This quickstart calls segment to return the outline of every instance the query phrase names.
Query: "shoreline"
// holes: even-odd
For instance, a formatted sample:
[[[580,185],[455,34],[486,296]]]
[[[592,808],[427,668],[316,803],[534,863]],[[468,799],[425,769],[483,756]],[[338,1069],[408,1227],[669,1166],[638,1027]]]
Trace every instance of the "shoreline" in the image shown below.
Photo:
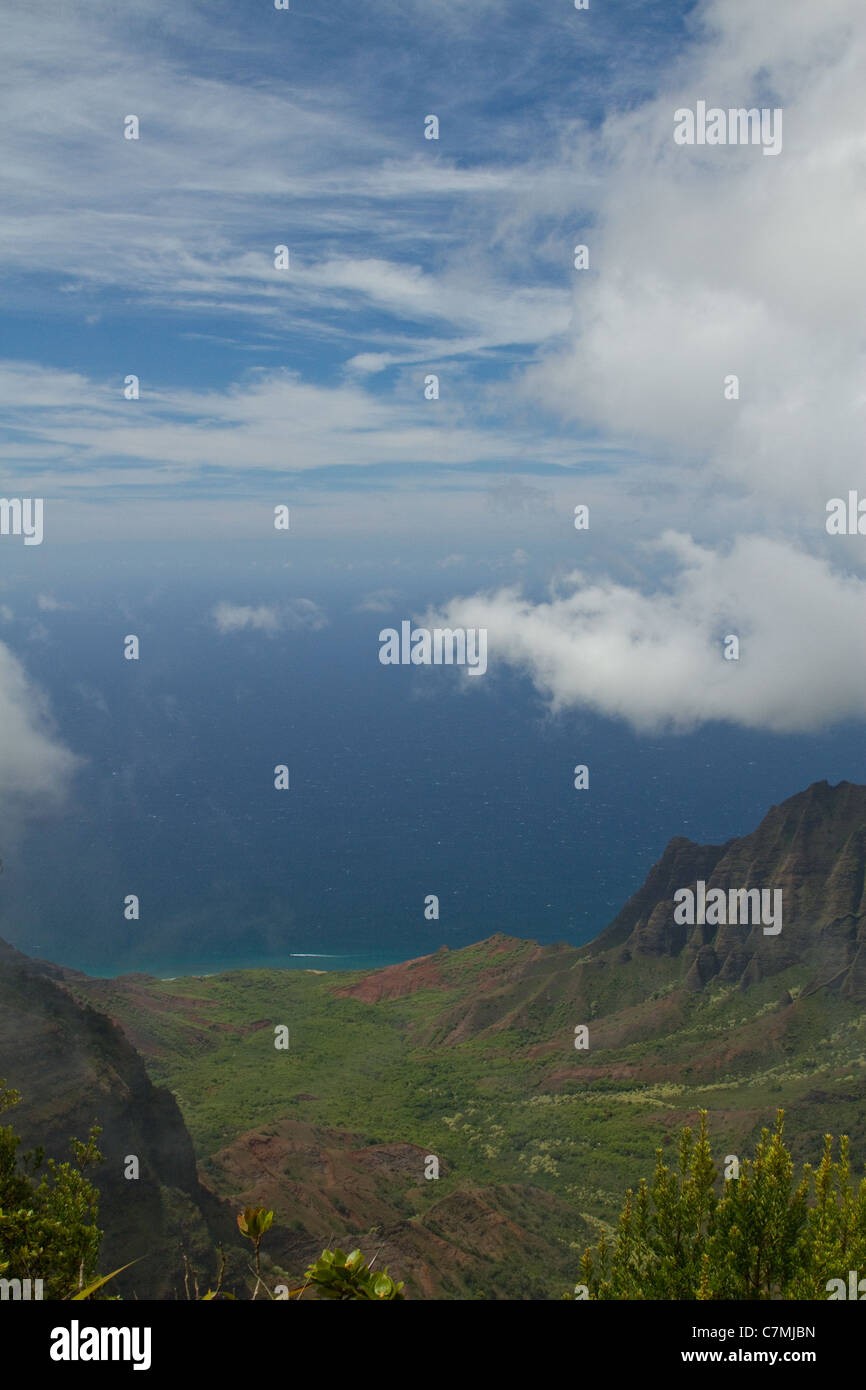
[[[105,980],[144,976],[166,982],[174,982],[186,979],[202,980],[240,971],[278,970],[317,974],[368,972],[381,969],[417,958],[417,954],[401,956],[360,953],[331,954],[305,953],[290,953],[286,956],[272,957],[257,961],[246,957],[238,961],[206,961],[199,964],[170,962],[160,967],[132,967],[120,970],[111,970],[73,966],[64,967],[87,975],[91,978]],[[315,959],[317,963],[314,967],[305,963]]]

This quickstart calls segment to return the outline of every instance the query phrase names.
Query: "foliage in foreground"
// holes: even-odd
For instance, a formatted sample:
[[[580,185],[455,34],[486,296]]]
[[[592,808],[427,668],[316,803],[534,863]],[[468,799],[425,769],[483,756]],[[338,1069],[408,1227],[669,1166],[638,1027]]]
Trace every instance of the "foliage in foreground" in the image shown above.
[[[841,1136],[837,1159],[833,1137],[826,1134],[822,1159],[816,1170],[806,1163],[799,1178],[783,1137],[784,1112],[779,1110],[774,1134],[764,1128],[752,1159],[743,1161],[738,1177],[728,1176],[720,1188],[707,1131],[706,1111],[702,1111],[697,1139],[688,1126],[681,1133],[677,1168],[668,1168],[659,1149],[653,1181],[628,1190],[616,1235],[586,1250],[581,1260],[582,1280],[574,1296],[612,1300],[826,1299],[833,1279],[845,1285],[850,1271],[866,1275],[866,1178],[852,1181],[848,1136]],[[72,1139],[73,1162],[44,1161],[43,1152],[19,1155],[20,1140],[11,1127],[0,1126],[0,1280],[42,1280],[45,1299],[90,1298],[115,1276],[95,1274],[102,1233],[96,1224],[98,1195],[84,1169],[101,1160],[94,1126],[86,1144]],[[384,1270],[374,1272],[358,1249],[348,1253],[327,1249],[306,1271],[304,1285],[284,1292],[282,1297],[377,1301],[404,1300],[403,1287]],[[255,1285],[251,1296],[275,1297],[262,1278],[261,1244],[274,1219],[273,1211],[253,1206],[238,1214],[238,1229],[253,1244]],[[0,1113],[18,1103],[19,1095],[0,1082]],[[218,1283],[204,1300],[235,1297],[221,1287],[226,1263],[223,1255]]]
[[[680,1136],[678,1170],[669,1170],[659,1149],[653,1181],[627,1193],[616,1236],[586,1250],[581,1261],[583,1284],[575,1289],[575,1297],[624,1300],[698,1300],[827,1299],[829,1280],[847,1280],[850,1269],[866,1274],[866,1177],[853,1187],[847,1135],[840,1138],[839,1159],[833,1160],[834,1138],[826,1134],[823,1155],[817,1170],[806,1164],[796,1180],[793,1161],[783,1139],[784,1112],[779,1110],[774,1134],[764,1128],[753,1159],[742,1163],[739,1178],[728,1177],[719,1196],[704,1111],[697,1140],[687,1126]]]
[[[403,1282],[395,1283],[385,1270],[375,1274],[365,1262],[359,1248],[347,1255],[339,1249],[335,1251],[325,1250],[319,1260],[306,1271],[306,1278],[315,1288],[319,1297],[325,1299],[386,1301],[404,1299]]]
[[[299,1300],[310,1288],[316,1297],[328,1300],[392,1301],[405,1299],[402,1282],[396,1283],[385,1270],[374,1273],[358,1248],[347,1255],[342,1249],[327,1250],[306,1270],[304,1286],[293,1290],[286,1290],[286,1298]],[[254,1300],[260,1287],[265,1287],[261,1274],[260,1249],[263,1236],[272,1224],[275,1213],[262,1207],[247,1207],[237,1218],[239,1230],[254,1244],[256,1285],[253,1295]],[[219,1293],[219,1288],[206,1298],[218,1297]]]
[[[45,1165],[43,1151],[19,1154],[21,1140],[11,1126],[0,1126],[0,1280],[31,1280],[30,1296],[35,1298],[35,1281],[42,1280],[42,1299],[82,1301],[100,1292],[122,1269],[100,1277],[95,1274],[102,1234],[96,1223],[99,1193],[84,1174],[87,1167],[103,1160],[96,1143],[100,1130],[94,1126],[86,1143],[71,1139],[73,1161],[60,1164],[50,1158]],[[322,1299],[381,1301],[404,1299],[403,1283],[395,1283],[386,1271],[373,1272],[359,1251],[326,1250],[306,1272],[304,1285],[287,1293],[296,1300],[309,1290]],[[255,1284],[251,1297],[256,1300],[261,1289],[273,1298],[264,1281],[261,1264],[261,1242],[273,1223],[274,1212],[261,1207],[246,1207],[237,1217],[238,1230],[253,1244]],[[21,1096],[0,1080],[0,1114],[18,1104]],[[226,1260],[222,1253],[217,1287],[205,1295],[202,1301],[236,1297],[222,1288]]]
[[[46,1165],[42,1149],[19,1156],[20,1138],[10,1126],[0,1126],[0,1279],[42,1280],[44,1299],[75,1298],[93,1278],[102,1234],[97,1225],[98,1192],[85,1175],[85,1169],[101,1160],[96,1141],[101,1130],[94,1126],[86,1143],[72,1139],[72,1162],[58,1163],[50,1158]],[[0,1082],[0,1113],[19,1103],[20,1095]]]

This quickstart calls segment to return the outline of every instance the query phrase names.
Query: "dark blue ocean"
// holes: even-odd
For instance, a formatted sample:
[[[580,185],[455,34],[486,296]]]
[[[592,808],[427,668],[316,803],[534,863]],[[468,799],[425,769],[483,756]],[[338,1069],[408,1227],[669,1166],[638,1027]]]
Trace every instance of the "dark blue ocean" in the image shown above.
[[[863,739],[852,728],[810,737],[777,737],[716,724],[687,736],[639,736],[617,721],[576,712],[551,719],[528,679],[510,671],[467,681],[448,669],[382,667],[378,660],[378,631],[467,586],[451,573],[407,585],[390,612],[354,611],[361,594],[377,583],[238,570],[231,579],[165,564],[151,576],[99,569],[67,580],[62,595],[72,607],[9,624],[2,635],[50,697],[57,734],[85,760],[65,809],[8,829],[0,891],[0,934],[27,952],[105,976],[136,969],[166,976],[272,963],[303,968],[348,968],[400,960],[503,932],[546,942],[588,940],[613,917],[675,834],[714,844],[752,830],[770,806],[819,779],[866,781]],[[215,602],[268,603],[300,596],[315,599],[330,620],[322,630],[220,635],[207,617]],[[122,638],[132,631],[142,640],[139,662],[122,660]],[[572,770],[578,762],[590,766],[590,790],[575,791]],[[290,790],[275,791],[272,771],[279,762],[290,767]],[[140,897],[140,920],[125,921],[122,906],[128,893]],[[439,921],[423,917],[427,894],[440,897]],[[13,584],[8,596],[18,615],[24,600]]]

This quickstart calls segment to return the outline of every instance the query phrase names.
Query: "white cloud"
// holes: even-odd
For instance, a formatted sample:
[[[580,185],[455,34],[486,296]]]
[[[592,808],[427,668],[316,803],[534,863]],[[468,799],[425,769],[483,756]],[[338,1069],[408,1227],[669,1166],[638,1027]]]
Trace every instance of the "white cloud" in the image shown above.
[[[712,719],[778,732],[815,730],[848,718],[866,719],[866,654],[861,637],[866,596],[863,544],[829,542],[824,526],[826,501],[861,486],[866,367],[861,308],[866,292],[866,145],[861,114],[866,42],[860,0],[766,0],[708,0],[691,15],[695,37],[651,100],[608,116],[599,139],[608,168],[599,192],[597,225],[587,234],[592,270],[574,274],[572,330],[528,368],[518,386],[527,401],[653,454],[649,463],[618,470],[625,509],[639,493],[675,567],[664,585],[649,565],[626,584],[582,574],[543,603],[529,602],[516,588],[451,602],[439,620],[453,625],[488,626],[491,666],[499,659],[526,670],[555,708],[591,708],[645,730],[690,728]],[[672,140],[674,110],[702,98],[709,104],[782,107],[785,144],[779,158],[765,159],[758,148],[677,147]],[[607,526],[614,546],[629,528],[628,515],[594,508],[592,538]],[[731,631],[743,641],[740,662],[722,660],[722,638]],[[740,399],[724,399],[724,377],[739,377]]]
[[[707,721],[718,720],[774,732],[811,731],[847,718],[866,718],[866,647],[862,640],[866,582],[835,572],[827,563],[779,542],[756,536],[740,537],[725,551],[701,547],[685,536],[667,533],[658,546],[673,558],[673,570],[666,584],[649,593],[621,584],[574,575],[545,602],[533,603],[514,588],[452,600],[441,613],[427,615],[428,624],[487,628],[490,669],[501,661],[525,671],[555,709],[584,708],[625,720],[639,731],[686,730]],[[723,659],[723,639],[738,634],[742,648],[739,662]]]
[[[529,100],[497,114],[495,160],[471,136],[490,140],[491,121],[446,122],[436,151],[417,146],[381,106],[378,81],[335,103],[333,87],[200,76],[151,40],[143,63],[126,21],[96,2],[97,19],[13,0],[8,46],[14,83],[0,99],[9,227],[0,249],[7,270],[69,275],[63,303],[92,310],[94,294],[122,289],[183,316],[225,309],[276,344],[286,323],[309,343],[346,344],[345,380],[332,387],[287,371],[257,371],[223,389],[167,389],[144,380],[141,402],[123,403],[116,384],[12,362],[0,375],[13,436],[0,455],[50,497],[102,488],[128,494],[208,481],[356,466],[410,472],[390,490],[307,510],[308,527],[403,538],[421,513],[443,542],[468,554],[495,529],[540,556],[567,525],[572,503],[593,500],[592,529],[580,543],[586,574],[577,589],[534,606],[512,592],[454,603],[491,609],[503,622],[503,659],[523,664],[555,703],[593,706],[647,728],[719,718],[765,728],[806,728],[862,711],[856,642],[847,633],[862,586],[827,563],[864,564],[858,543],[834,549],[823,530],[825,500],[861,483],[866,367],[861,308],[866,290],[866,141],[862,126],[862,77],[866,56],[861,0],[705,0],[689,14],[690,39],[646,102],[625,89],[647,30],[629,23],[616,35],[623,60],[603,93],[608,116],[599,130],[578,123],[588,100],[536,110]],[[684,148],[673,145],[673,111],[696,101],[784,108],[784,150],[775,160],[752,148]],[[665,540],[680,565],[666,589],[632,568],[633,581],[589,577],[595,558],[675,527],[701,541]],[[500,8],[434,0],[441,41],[501,40]],[[225,602],[219,630],[276,632],[315,616]],[[169,37],[182,28],[187,52],[209,33],[206,11],[158,6]],[[483,385],[462,375],[461,356],[487,359],[516,344],[529,368],[485,373]],[[599,27],[565,11],[540,27],[593,44]],[[142,107],[145,138],[136,146],[117,138],[117,112]],[[423,373],[449,358],[441,400],[429,408],[420,393]],[[720,665],[718,624],[744,635],[743,660]],[[275,278],[271,246],[285,235],[292,244],[292,273]],[[525,70],[537,92],[537,32],[526,29]],[[591,271],[572,271],[569,250],[577,239],[590,244]],[[260,524],[239,488],[230,526]],[[400,370],[388,396],[363,389],[387,368]],[[456,505],[434,475],[461,467]],[[202,502],[164,514],[173,535]],[[297,236],[274,228],[290,195]],[[730,372],[740,377],[740,401],[725,401],[721,383]],[[537,467],[564,470],[552,484],[521,476]],[[132,532],[148,509],[136,506],[126,523]],[[494,467],[512,476],[489,485]]]
[[[409,377],[391,397],[372,396],[350,381],[333,387],[307,383],[290,371],[255,369],[227,390],[152,389],[143,381],[140,401],[123,400],[120,377],[115,387],[33,364],[0,362],[0,405],[10,426],[33,443],[11,445],[8,453],[19,469],[26,463],[27,487],[53,493],[121,484],[147,486],[151,490],[167,490],[173,481],[195,478],[202,467],[232,477],[252,469],[279,472],[353,466],[440,464],[453,467],[486,461],[521,463],[527,458],[561,467],[572,466],[593,448],[571,438],[550,438],[542,429],[510,424],[490,428],[475,423],[456,385],[457,373],[448,376],[448,398],[433,402],[424,400],[423,369]],[[135,463],[159,465],[152,470],[132,468]]]
[[[599,192],[598,224],[588,235],[592,270],[574,273],[574,320],[569,343],[556,346],[528,370],[523,385],[528,397],[567,419],[662,450],[695,469],[696,487],[737,490],[747,525],[752,499],[759,499],[771,526],[782,514],[807,530],[820,523],[825,500],[860,481],[866,405],[866,363],[861,308],[866,292],[866,140],[862,124],[862,75],[866,61],[866,37],[861,0],[762,0],[708,0],[692,16],[697,37],[648,103],[609,116],[600,137],[609,168]],[[784,118],[783,151],[771,160],[754,147],[684,147],[673,144],[673,112],[700,99],[709,104],[782,107]],[[740,401],[725,400],[722,380],[731,373],[740,377]]]
[[[282,605],[262,605],[256,606],[235,604],[228,601],[221,601],[212,609],[212,618],[218,630],[223,634],[252,630],[273,634],[285,630],[297,630],[318,631],[327,625],[328,619],[322,608],[311,599],[301,598]]]
[[[35,276],[18,294],[51,293],[53,310],[98,321],[94,298],[119,292],[127,304],[140,298],[174,314],[228,311],[264,331],[305,325],[315,337],[355,336],[350,310],[360,310],[366,335],[371,304],[412,324],[453,316],[455,333],[471,325],[480,345],[545,338],[567,321],[568,301],[539,284],[509,289],[506,265],[465,254],[479,218],[489,225],[518,197],[561,197],[562,177],[551,178],[525,146],[514,146],[510,161],[466,159],[467,124],[454,112],[454,77],[440,83],[440,95],[455,119],[451,144],[432,151],[422,138],[422,112],[412,130],[390,110],[400,106],[399,86],[385,104],[376,72],[378,45],[391,48],[390,24],[369,25],[369,57],[361,67],[350,42],[337,68],[320,70],[313,50],[293,70],[291,83],[274,64],[274,46],[282,37],[229,12],[201,13],[153,0],[122,15],[103,5],[59,8],[48,0],[10,1],[3,16],[7,79],[0,97],[3,144],[0,161],[6,219],[0,243],[0,262],[9,275]],[[212,58],[211,48],[228,51],[235,41],[243,48],[248,79]],[[292,272],[276,273],[272,253],[285,234],[291,242]],[[471,215],[448,226],[437,209],[471,203]],[[141,118],[140,140],[124,140],[121,122],[128,111]],[[44,286],[46,272],[61,277],[63,296]],[[399,81],[413,82],[410,44]],[[422,264],[404,263],[407,245]],[[391,333],[389,351],[402,357]],[[293,208],[284,233],[286,202]],[[428,30],[428,14],[415,18]]]
[[[22,815],[39,812],[43,808],[61,805],[68,793],[70,781],[81,760],[62,744],[57,734],[44,693],[29,679],[22,663],[5,644],[0,643],[0,818],[13,821]]]
[[[280,630],[281,625],[277,609],[273,606],[261,605],[257,607],[238,605],[224,601],[217,604],[213,610],[213,618],[219,632],[228,633],[249,629],[274,633]]]

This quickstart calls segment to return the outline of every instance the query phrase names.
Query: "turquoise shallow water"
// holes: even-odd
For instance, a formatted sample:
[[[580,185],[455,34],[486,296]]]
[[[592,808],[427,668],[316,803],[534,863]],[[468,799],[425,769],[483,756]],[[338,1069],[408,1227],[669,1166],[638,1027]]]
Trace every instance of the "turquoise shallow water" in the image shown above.
[[[375,954],[335,954],[331,955],[299,954],[266,959],[228,960],[224,959],[204,960],[191,965],[188,961],[154,967],[147,972],[163,979],[173,979],[194,976],[207,976],[235,970],[257,969],[310,970],[333,972],[354,971],[372,971],[398,962],[398,957]],[[110,969],[88,972],[99,976],[114,977],[119,972]]]

